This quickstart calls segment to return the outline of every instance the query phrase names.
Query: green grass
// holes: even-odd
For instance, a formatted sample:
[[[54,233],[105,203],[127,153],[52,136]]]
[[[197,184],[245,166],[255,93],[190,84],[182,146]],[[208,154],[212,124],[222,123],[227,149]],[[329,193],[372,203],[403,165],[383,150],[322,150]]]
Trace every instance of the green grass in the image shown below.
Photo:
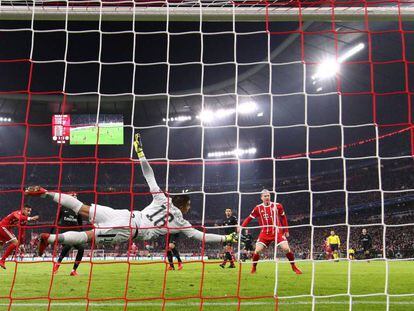
[[[199,296],[201,283],[203,283],[202,295],[207,298],[217,298],[204,300],[203,310],[237,310],[237,292],[240,269],[220,269],[217,262],[208,261],[205,265],[204,276],[201,263],[185,263],[183,271],[165,271],[165,265],[160,263],[143,264],[143,262],[119,263],[98,262],[92,265],[87,262],[82,264],[79,269],[80,277],[70,277],[71,264],[64,264],[52,280],[52,263],[18,263],[12,294],[13,299],[11,310],[48,310],[48,295],[52,300],[49,310],[86,310],[86,295],[93,299],[105,298],[109,300],[92,302],[88,310],[124,310],[124,295],[131,299],[143,299],[143,301],[133,301],[128,304],[127,310],[162,310],[162,291],[164,276],[166,275],[165,297],[177,299],[166,301],[165,310],[199,310],[201,300],[197,298],[183,299],[189,296]],[[257,275],[250,275],[250,262],[242,265],[240,282],[241,310],[276,310],[275,299],[256,297],[273,296],[275,280],[275,262],[260,262]],[[307,295],[311,294],[312,264],[308,262],[299,264],[305,274],[298,276],[291,272],[289,264],[281,261],[278,265],[278,310],[300,311],[305,310],[312,310],[312,297],[282,298],[288,296]],[[350,292],[354,295],[362,295],[384,293],[385,283],[386,263],[379,261],[367,263],[354,261],[351,265],[351,277]],[[347,293],[348,262],[337,263],[317,261],[314,265],[314,295],[323,296]],[[389,284],[388,289],[390,294],[405,294],[414,293],[414,262],[409,261],[389,262]],[[15,263],[7,263],[7,270],[0,271],[2,279],[0,290],[0,310],[7,310],[9,302],[8,298],[16,267]],[[386,295],[363,297],[353,297],[352,310],[386,310]],[[315,298],[316,310],[349,310],[349,296]],[[414,310],[414,297],[390,297],[390,310]],[[90,286],[88,290],[90,272],[91,276]],[[127,286],[128,267],[130,268]],[[58,300],[66,297],[71,300]]]
[[[70,132],[70,145],[95,145],[97,141],[97,127],[87,127],[83,128],[72,129]],[[99,127],[99,145],[118,144],[124,144],[123,131],[123,126],[115,126],[113,127]]]

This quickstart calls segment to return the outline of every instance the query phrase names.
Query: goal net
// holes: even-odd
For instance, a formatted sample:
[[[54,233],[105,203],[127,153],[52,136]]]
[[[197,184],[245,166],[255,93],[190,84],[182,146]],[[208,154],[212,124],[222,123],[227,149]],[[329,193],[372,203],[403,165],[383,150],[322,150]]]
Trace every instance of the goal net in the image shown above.
[[[412,103],[414,87],[414,2],[408,1],[134,1],[24,1],[0,1],[0,191],[2,219],[28,202],[40,221],[16,224],[10,228],[25,247],[7,259],[0,294],[0,309],[61,310],[165,310],[255,310],[260,307],[266,310],[409,310],[414,303],[413,244],[414,152]],[[184,263],[182,270],[168,270],[166,237],[113,245],[88,245],[76,278],[69,275],[78,250],[73,250],[56,275],[52,270],[62,248],[56,245],[47,249],[43,258],[35,256],[39,233],[65,230],[57,221],[62,206],[43,199],[24,197],[24,187],[40,184],[47,189],[64,192],[76,192],[81,202],[98,204],[118,209],[142,210],[152,199],[133,149],[134,133],[142,134],[145,153],[154,170],[158,184],[169,195],[188,193],[193,207],[185,217],[199,231],[224,234],[225,209],[231,209],[240,224],[261,201],[261,191],[268,188],[274,201],[283,204],[289,223],[288,242],[302,275],[293,274],[283,252],[272,244],[262,252],[256,274],[250,274],[253,251],[247,248],[244,237],[232,246],[236,261],[236,269],[221,268],[225,246],[174,237]],[[262,227],[255,221],[248,226],[254,244]],[[332,233],[341,239],[337,251],[325,243]],[[369,247],[363,243],[363,228],[373,240]],[[86,222],[75,230],[90,230],[94,227]]]

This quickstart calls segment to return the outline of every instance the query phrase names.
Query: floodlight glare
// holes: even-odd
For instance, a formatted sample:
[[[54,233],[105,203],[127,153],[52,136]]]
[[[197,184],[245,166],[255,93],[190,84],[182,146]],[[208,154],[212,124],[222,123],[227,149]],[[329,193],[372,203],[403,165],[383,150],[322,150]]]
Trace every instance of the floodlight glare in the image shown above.
[[[212,121],[214,118],[214,113],[210,110],[203,110],[200,115],[200,118],[202,121],[207,123]]]
[[[322,61],[319,65],[314,75],[312,75],[312,81],[317,79],[322,80],[332,77],[338,73],[340,68],[340,64],[342,63],[360,51],[365,47],[364,43],[359,43],[344,54],[338,57],[337,61],[333,58]]]
[[[238,113],[243,114],[247,114],[255,112],[257,109],[257,104],[253,101],[248,101],[250,102],[243,103],[238,105]]]
[[[338,61],[337,63],[335,59],[327,59],[320,63],[317,69],[317,71],[312,77],[313,80],[319,79],[322,80],[329,78],[333,76],[339,71],[340,67]]]
[[[219,110],[215,111],[215,115],[220,118],[224,118],[229,116],[235,113],[235,109],[217,109]]]
[[[222,151],[209,152],[207,155],[209,158],[214,157],[220,157],[237,156],[237,157],[248,154],[252,155],[256,153],[257,151],[258,150],[254,147],[246,149],[244,149],[240,148],[232,150]]]

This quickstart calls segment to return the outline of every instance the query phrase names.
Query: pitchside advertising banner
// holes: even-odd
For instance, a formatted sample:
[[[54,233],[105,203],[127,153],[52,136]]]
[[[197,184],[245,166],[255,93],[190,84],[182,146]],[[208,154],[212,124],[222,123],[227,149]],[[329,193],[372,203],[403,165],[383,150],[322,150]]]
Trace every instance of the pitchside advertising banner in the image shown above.
[[[100,114],[98,119],[96,115],[88,114],[78,114],[74,115],[52,115],[52,140],[59,144],[82,145],[122,145],[124,142],[124,128],[123,115],[119,114]]]

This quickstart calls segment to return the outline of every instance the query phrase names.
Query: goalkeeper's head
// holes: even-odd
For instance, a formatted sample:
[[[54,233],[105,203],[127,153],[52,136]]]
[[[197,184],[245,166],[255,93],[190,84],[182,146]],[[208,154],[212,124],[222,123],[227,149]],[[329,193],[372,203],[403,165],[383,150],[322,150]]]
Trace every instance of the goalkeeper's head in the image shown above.
[[[173,205],[180,209],[183,214],[187,214],[191,207],[191,201],[189,196],[187,195],[176,195],[172,197],[172,201]]]

